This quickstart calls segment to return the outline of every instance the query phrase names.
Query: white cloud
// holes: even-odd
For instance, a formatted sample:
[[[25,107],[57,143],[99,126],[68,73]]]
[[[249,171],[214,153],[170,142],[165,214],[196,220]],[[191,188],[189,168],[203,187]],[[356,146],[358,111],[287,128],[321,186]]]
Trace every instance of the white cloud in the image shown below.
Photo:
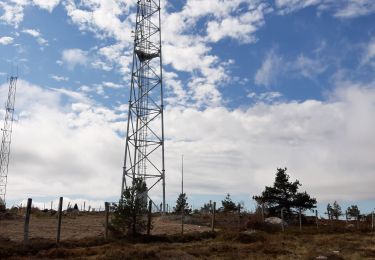
[[[32,0],[35,5],[42,9],[45,9],[49,11],[50,12],[52,12],[55,7],[60,3],[60,0]]]
[[[3,13],[1,17],[0,15],[0,20],[1,20],[6,23],[15,26],[17,29],[19,24],[23,19],[24,13],[23,14],[24,9],[24,5],[16,3],[14,3],[6,1],[1,1],[0,3],[0,7],[3,11]]]
[[[276,0],[275,3],[276,7],[279,8],[279,13],[283,14],[287,14],[291,12],[297,11],[304,8],[312,6],[316,6],[319,12],[327,11],[332,13],[334,17],[341,18],[356,18],[356,17],[368,15],[375,12],[375,2],[372,0],[343,0],[339,1],[325,0]]]
[[[374,38],[370,40],[370,41],[367,45],[364,52],[362,59],[362,64],[366,64],[371,63],[371,62],[375,57],[375,38]]]
[[[117,131],[123,131],[123,115],[115,113],[94,103],[74,92],[62,89],[47,90],[20,80],[18,84],[16,111],[19,115],[19,120],[14,123],[13,133],[12,152],[10,163],[8,185],[8,199],[17,200],[29,197],[55,197],[81,194],[95,198],[103,198],[118,195],[120,187],[116,188],[121,179],[121,171],[123,144],[122,138],[118,136]],[[2,103],[7,89],[7,84],[0,87]],[[62,97],[66,95],[70,98],[68,102]],[[27,174],[26,168],[30,170],[34,174]]]
[[[303,76],[307,78],[313,79],[315,76],[322,73],[327,69],[327,65],[323,64],[319,59],[316,59],[310,58],[302,54],[297,57],[297,59],[291,65],[292,69],[294,69],[298,72]]]
[[[59,4],[60,0],[4,0],[0,2],[0,8],[3,12],[2,16],[0,16],[0,20],[17,28],[24,18],[24,10],[27,6],[32,5],[38,6],[39,8],[48,10],[50,12]]]
[[[265,10],[268,6],[261,4],[254,9],[250,10],[238,16],[233,16],[222,19],[218,21],[212,21],[208,22],[207,29],[208,38],[212,41],[216,42],[226,37],[232,38],[240,42],[247,43],[255,42],[256,38],[253,34],[264,24],[264,18]]]
[[[274,103],[281,98],[282,98],[283,95],[279,92],[272,91],[270,92],[265,92],[258,94],[254,92],[249,93],[247,96],[256,102],[269,103]]]
[[[324,63],[324,59],[319,56],[312,58],[305,55],[301,54],[297,57],[295,59],[287,60],[280,55],[279,56],[273,48],[266,56],[261,66],[257,71],[255,75],[254,82],[258,85],[262,85],[268,87],[272,85],[277,83],[277,80],[281,77],[304,77],[310,79],[314,79],[318,75],[326,71],[328,66]]]
[[[12,43],[13,43],[14,39],[13,37],[5,36],[4,37],[0,37],[0,44],[3,45],[8,45]]]
[[[222,83],[229,79],[230,73],[226,65],[227,61],[220,60],[218,56],[211,54],[210,42],[219,40],[226,37],[230,37],[242,43],[255,41],[254,34],[263,23],[263,13],[268,11],[265,5],[246,0],[215,0],[207,2],[194,0],[190,0],[185,3],[180,11],[169,13],[166,2],[162,2],[162,25],[163,55],[164,63],[171,66],[177,72],[188,72],[191,76],[188,82],[175,81],[190,94],[191,98],[183,100],[199,106],[214,106],[223,102],[219,89]],[[132,41],[131,32],[134,28],[135,16],[133,8],[137,2],[132,0],[121,2],[111,0],[103,2],[92,0],[77,3],[77,1],[70,0],[65,2],[67,13],[73,23],[77,25],[81,30],[93,32],[98,38],[114,39],[116,43],[102,47],[98,50],[96,59],[92,64],[97,67],[105,70],[118,69],[123,76],[125,81],[129,81],[130,69],[132,58]],[[208,35],[191,29],[203,19],[207,19],[211,27],[207,31]],[[228,30],[227,24],[236,23],[241,27],[238,31]],[[220,35],[214,33],[213,25],[220,27]],[[180,91],[180,93],[174,93],[175,96],[181,95],[181,88],[171,88],[172,91]]]
[[[42,37],[41,32],[40,34],[39,30],[33,29],[24,29],[22,32],[29,35],[37,39],[38,44],[43,45],[48,45],[48,41]]]
[[[69,77],[60,76],[56,75],[50,75],[51,78],[59,82],[64,81],[68,81],[69,79]]]
[[[374,134],[375,122],[371,114],[375,107],[375,92],[373,88],[347,86],[336,90],[330,101],[324,102],[309,100],[301,103],[293,102],[270,104],[260,103],[246,110],[237,109],[233,111],[223,108],[217,108],[200,111],[192,109],[166,111],[167,136],[173,141],[168,142],[168,155],[167,160],[169,167],[174,173],[178,168],[178,160],[171,154],[184,154],[187,172],[185,184],[190,193],[211,194],[238,193],[253,195],[260,192],[263,187],[272,183],[276,168],[287,166],[293,178],[299,179],[303,184],[305,189],[320,200],[337,199],[337,194],[341,194],[339,198],[348,200],[373,199],[372,184],[375,178],[372,172],[375,162],[372,155],[375,150]],[[178,177],[169,176],[168,183],[178,184]],[[176,194],[179,188],[172,188]]]
[[[118,88],[122,88],[123,86],[123,85],[111,82],[103,82],[102,84],[104,87],[118,89]]]
[[[375,12],[375,2],[372,0],[349,0],[346,5],[342,8],[340,8],[336,11],[334,15],[337,17],[342,18],[354,18],[356,17],[368,15]]]
[[[68,66],[68,68],[73,69],[77,65],[81,65],[86,66],[88,62],[87,52],[77,48],[75,49],[67,49],[62,52],[62,62]]]
[[[340,193],[340,199],[347,200],[374,199],[372,183],[374,183],[375,121],[372,112],[375,108],[375,83],[368,86],[347,82],[339,87],[326,102],[310,100],[301,103],[293,102],[282,102],[275,104],[260,103],[246,109],[229,110],[223,107],[210,108],[200,111],[194,108],[183,109],[171,107],[165,111],[166,138],[167,192],[168,198],[174,198],[179,191],[179,176],[172,174],[180,170],[180,154],[185,154],[185,187],[189,194],[248,194],[249,197],[260,192],[264,186],[272,183],[276,168],[287,166],[292,177],[300,180],[306,190],[320,200],[335,200]],[[124,139],[118,135],[119,130],[123,135],[126,115],[117,113],[95,104],[89,100],[83,100],[67,91],[50,91],[20,80],[16,108],[19,118],[14,127],[8,186],[8,199],[15,200],[32,197],[37,201],[37,197],[79,197],[86,196],[98,201],[119,196]],[[1,98],[5,97],[7,84],[0,87]],[[74,97],[69,102],[63,101],[62,94]],[[160,193],[159,185],[153,192],[153,197]],[[125,111],[127,107],[119,106],[116,111]]]
[[[277,78],[284,68],[283,62],[284,64],[284,62],[282,58],[276,54],[274,50],[271,50],[267,55],[261,66],[257,71],[255,75],[255,79],[254,80],[256,85],[263,85],[267,87],[271,85],[276,83]]]
[[[26,34],[28,34],[36,38],[41,36],[40,32],[38,30],[32,29],[24,29],[22,32]]]

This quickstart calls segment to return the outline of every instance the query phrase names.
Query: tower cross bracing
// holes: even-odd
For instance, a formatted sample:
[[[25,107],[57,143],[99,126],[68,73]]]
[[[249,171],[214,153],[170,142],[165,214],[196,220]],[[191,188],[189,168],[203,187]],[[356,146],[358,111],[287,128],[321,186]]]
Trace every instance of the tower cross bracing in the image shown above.
[[[5,107],[4,125],[2,129],[2,139],[0,151],[0,200],[5,204],[6,189],[7,183],[8,171],[10,152],[11,139],[13,119],[14,115],[14,109],[16,89],[17,77],[12,76],[9,80],[9,87],[7,99]]]
[[[163,206],[161,210],[165,213],[165,173],[164,150],[164,133],[163,100],[162,59],[160,16],[160,1],[148,0],[138,0],[137,5],[137,11],[134,35],[133,63],[132,67],[131,80],[128,115],[125,151],[123,171],[122,186],[121,191],[123,192],[125,187],[133,185],[132,179],[141,177],[146,182],[148,189],[147,193],[158,184],[162,184],[162,192]]]

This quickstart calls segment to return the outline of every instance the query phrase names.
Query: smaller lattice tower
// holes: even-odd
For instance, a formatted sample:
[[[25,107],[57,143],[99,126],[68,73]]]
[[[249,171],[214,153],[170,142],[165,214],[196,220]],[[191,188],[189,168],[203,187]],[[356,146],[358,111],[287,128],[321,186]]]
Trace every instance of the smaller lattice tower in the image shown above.
[[[0,203],[1,201],[5,204],[6,189],[7,181],[8,170],[10,151],[11,138],[12,130],[12,126],[14,114],[14,109],[16,89],[17,77],[12,76],[9,80],[9,87],[7,99],[5,107],[5,112],[4,125],[2,129],[2,138],[0,154]]]

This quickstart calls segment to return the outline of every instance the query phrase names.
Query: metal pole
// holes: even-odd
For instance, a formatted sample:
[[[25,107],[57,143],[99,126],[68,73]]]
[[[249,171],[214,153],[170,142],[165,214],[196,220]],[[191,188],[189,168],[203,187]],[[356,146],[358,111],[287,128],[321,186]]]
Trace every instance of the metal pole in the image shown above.
[[[29,232],[29,224],[31,211],[32,199],[30,198],[28,198],[27,206],[26,211],[24,227],[24,243],[26,244],[28,242]]]
[[[58,221],[57,232],[56,243],[59,243],[60,241],[61,227],[62,211],[63,201],[63,197],[60,197],[58,209]]]
[[[184,211],[185,203],[183,200],[183,204],[181,210],[181,233],[183,236],[184,230]],[[182,154],[182,181],[181,183],[182,187],[181,185],[182,190],[181,194],[182,198],[186,198],[184,197],[183,186],[183,181],[184,177],[183,172],[184,174],[184,166],[183,168],[184,159],[183,161],[184,158]]]

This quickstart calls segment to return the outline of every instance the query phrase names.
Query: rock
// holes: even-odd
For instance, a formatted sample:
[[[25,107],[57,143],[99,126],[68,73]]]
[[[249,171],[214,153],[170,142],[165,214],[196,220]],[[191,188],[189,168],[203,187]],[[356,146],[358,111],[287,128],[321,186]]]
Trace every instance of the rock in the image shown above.
[[[283,220],[277,217],[270,217],[265,219],[265,223],[271,225],[277,225],[281,226],[282,221]],[[287,224],[284,220],[284,225],[286,228]]]
[[[321,259],[319,260],[327,259],[329,259],[325,256],[321,255],[317,257],[315,258],[317,259]]]

